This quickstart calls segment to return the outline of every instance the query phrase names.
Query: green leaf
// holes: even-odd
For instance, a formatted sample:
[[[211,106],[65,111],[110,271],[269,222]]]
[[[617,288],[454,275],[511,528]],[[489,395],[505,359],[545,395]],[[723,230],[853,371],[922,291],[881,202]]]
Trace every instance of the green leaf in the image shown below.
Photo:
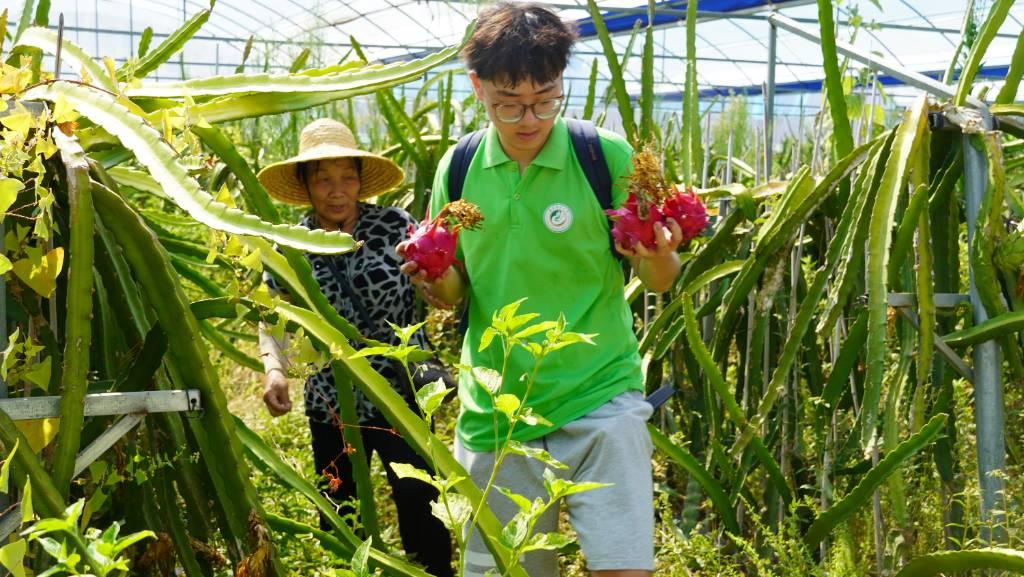
[[[400,327],[394,324],[389,321],[388,323],[399,338],[402,345],[407,345],[409,341],[415,333],[417,331],[426,324],[426,321],[405,327]]]
[[[506,319],[506,329],[508,333],[514,333],[517,331],[527,323],[540,316],[538,313],[528,313],[527,314],[511,316],[510,318]]]
[[[472,367],[471,371],[475,381],[478,383],[493,396],[497,394],[501,389],[503,381],[502,375],[496,370],[484,367]]]
[[[614,484],[591,482],[576,482],[558,477],[549,469],[545,469],[544,474],[544,487],[551,500],[556,500],[572,494],[584,492],[605,487],[609,487]]]
[[[480,343],[478,351],[481,352],[485,350],[489,347],[493,340],[499,333],[495,329],[491,327],[487,327],[482,334]]]
[[[368,564],[368,559],[373,537],[369,538],[358,547],[351,561],[351,566],[357,577],[369,577],[371,574]]]
[[[428,484],[436,485],[435,479],[426,471],[418,468],[410,464],[404,463],[392,462],[390,466],[399,479],[411,478],[416,479]]]
[[[20,439],[15,441],[14,447],[12,448],[10,452],[5,458],[0,466],[0,493],[8,494],[9,485],[9,479],[10,465],[17,450],[20,443]]]
[[[537,334],[551,330],[557,327],[558,323],[555,321],[546,321],[537,323],[527,327],[514,334],[512,338],[518,340],[523,340]]]
[[[23,565],[23,561],[27,548],[27,542],[23,539],[19,539],[0,548],[0,563],[9,571],[13,577],[25,577],[25,570]]]
[[[507,332],[506,328],[509,322],[516,314],[519,308],[526,298],[521,298],[504,306],[496,313],[492,317],[492,325],[500,332]]]
[[[441,521],[450,531],[463,531],[472,514],[472,508],[469,498],[461,494],[455,493],[448,493],[444,496],[445,502],[439,499],[431,503],[432,514]]]
[[[52,367],[52,357],[47,357],[42,360],[31,364],[31,368],[24,373],[23,377],[31,383],[45,391],[49,389]]]
[[[48,298],[56,288],[56,280],[63,268],[64,252],[62,247],[56,247],[44,255],[41,250],[26,250],[27,256],[13,263],[12,269],[19,279],[43,297]]]
[[[454,389],[445,386],[444,378],[440,378],[435,381],[427,384],[420,388],[416,393],[416,400],[421,409],[429,420],[430,417],[442,403],[449,392]]]
[[[531,447],[520,442],[512,440],[507,446],[507,450],[511,453],[520,455],[540,461],[549,467],[560,469],[566,469],[569,467],[556,459],[545,449]]]
[[[589,334],[570,332],[564,332],[560,333],[553,331],[549,331],[545,345],[548,352],[556,351],[571,345],[582,343],[593,345],[595,344],[593,339],[598,334]]]
[[[495,400],[495,408],[504,414],[511,420],[514,418],[515,412],[519,409],[521,402],[517,396],[510,394],[500,394]]]
[[[18,346],[18,341],[20,337],[20,327],[16,327],[14,331],[8,338],[8,345],[2,354],[3,358],[0,362],[0,378],[6,380],[8,375],[8,370],[13,366],[16,361],[16,354]]]
[[[535,426],[539,425],[551,427],[554,424],[542,416],[534,413],[532,407],[527,407],[522,410],[518,417],[519,421],[523,422],[529,426]]]
[[[11,270],[13,266],[10,260],[4,255],[0,254],[0,275],[5,274]]]
[[[32,486],[30,478],[26,478],[22,493],[21,506],[21,518],[22,524],[26,524],[32,520],[34,516],[34,510],[32,494]]]
[[[178,161],[178,154],[163,139],[161,134],[106,93],[93,88],[64,81],[58,81],[43,85],[38,85],[23,94],[25,100],[55,100],[62,95],[75,105],[79,112],[120,139],[123,145],[133,151],[138,161],[148,169],[150,174],[163,188],[176,204],[201,223],[226,233],[258,236],[277,243],[309,252],[333,254],[351,251],[355,248],[354,240],[347,234],[320,230],[312,231],[303,227],[267,223],[252,215],[217,202],[198,183]]]
[[[529,540],[528,544],[519,550],[523,553],[534,550],[558,550],[571,544],[575,541],[572,537],[555,532],[543,533],[533,535]]]
[[[521,511],[529,511],[532,507],[531,501],[525,497],[514,492],[506,488],[498,486],[493,487],[516,504]]]
[[[501,535],[501,542],[510,548],[515,549],[519,547],[526,539],[528,535],[529,525],[529,510],[524,511],[520,510],[503,529]]]
[[[349,358],[364,358],[372,356],[393,356],[400,347],[388,346],[377,346],[373,347],[365,347],[354,352]]]
[[[6,213],[16,200],[18,193],[24,188],[24,184],[19,180],[14,178],[2,177],[0,180],[0,213]]]

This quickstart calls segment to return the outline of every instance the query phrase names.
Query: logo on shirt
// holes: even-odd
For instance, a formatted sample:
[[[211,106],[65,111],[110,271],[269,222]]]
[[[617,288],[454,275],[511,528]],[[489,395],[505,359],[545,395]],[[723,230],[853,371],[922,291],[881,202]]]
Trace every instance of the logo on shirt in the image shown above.
[[[544,222],[548,229],[556,233],[562,233],[569,229],[572,224],[573,216],[571,209],[566,204],[557,203],[549,206],[544,213]]]

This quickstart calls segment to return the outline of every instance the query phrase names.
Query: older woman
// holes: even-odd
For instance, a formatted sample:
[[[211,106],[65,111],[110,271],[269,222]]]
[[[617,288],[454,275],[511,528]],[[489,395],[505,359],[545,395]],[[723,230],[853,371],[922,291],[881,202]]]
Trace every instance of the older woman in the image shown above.
[[[361,249],[344,255],[307,255],[319,286],[337,311],[369,339],[399,344],[388,322],[405,327],[421,320],[418,316],[413,285],[399,269],[403,261],[393,248],[407,236],[408,226],[416,221],[403,209],[368,204],[362,201],[398,186],[405,179],[402,170],[389,159],[358,149],[351,131],[341,122],[319,118],[301,131],[298,156],[263,168],[258,177],[271,196],[288,203],[310,205],[312,210],[300,221],[304,227],[344,232],[363,242]],[[389,463],[409,463],[429,471],[429,466],[392,429],[378,410],[356,389],[356,408],[366,453],[357,457],[369,460],[375,450],[383,461],[398,513],[400,534],[406,551],[436,576],[452,575],[450,537],[440,521],[432,516],[430,503],[438,495],[429,485],[413,479],[397,479]],[[305,413],[309,419],[316,472],[342,481],[326,494],[336,501],[348,501],[356,496],[351,466],[342,433],[333,374],[329,366],[305,381]],[[286,414],[291,408],[282,344],[261,331],[260,348],[265,368],[264,402],[272,416]],[[414,393],[402,366],[396,361],[375,355],[368,361],[415,408]],[[430,348],[422,329],[410,341],[424,349]],[[269,275],[265,279],[272,290],[281,290]]]

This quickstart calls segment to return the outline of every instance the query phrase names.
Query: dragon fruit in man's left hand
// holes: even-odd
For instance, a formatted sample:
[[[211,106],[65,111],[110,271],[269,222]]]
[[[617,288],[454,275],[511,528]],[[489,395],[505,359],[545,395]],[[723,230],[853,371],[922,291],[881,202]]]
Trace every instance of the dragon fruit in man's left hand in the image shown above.
[[[427,218],[417,227],[409,226],[409,240],[405,250],[405,259],[416,262],[420,269],[425,271],[428,280],[434,281],[441,277],[457,260],[455,256],[458,234],[462,229],[475,230],[484,219],[475,205],[462,199],[445,206],[434,219]]]

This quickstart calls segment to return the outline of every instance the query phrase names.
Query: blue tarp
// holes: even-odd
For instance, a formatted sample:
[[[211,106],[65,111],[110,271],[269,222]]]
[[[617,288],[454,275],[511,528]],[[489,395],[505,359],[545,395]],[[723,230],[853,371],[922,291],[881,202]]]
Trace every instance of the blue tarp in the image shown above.
[[[710,98],[718,96],[727,96],[732,94],[761,95],[763,90],[761,85],[754,86],[718,87],[704,89],[699,92],[701,98]],[[776,84],[776,94],[807,92],[820,92],[824,84],[824,79],[810,80]],[[977,77],[1001,79],[1008,74],[1009,65],[995,65],[980,68]],[[656,99],[667,102],[681,101],[683,97],[683,92],[659,93]],[[877,78],[884,86],[900,86],[905,84],[900,80],[887,75],[881,75]],[[919,73],[935,79],[940,79],[945,73],[944,69],[934,71],[925,71]]]
[[[724,13],[741,11],[763,7],[781,8],[798,0],[776,0],[772,2],[764,0],[698,0],[698,11],[705,12],[719,12]],[[609,32],[613,33],[631,30],[638,18],[643,26],[647,25],[647,14],[625,13],[612,10],[603,13],[605,23]],[[579,35],[584,38],[595,36],[596,32],[591,18],[586,18],[577,21]],[[671,0],[656,3],[656,8],[687,9],[687,2],[682,0]],[[686,19],[665,15],[655,15],[654,25],[677,22]],[[638,9],[646,9],[647,4],[637,6]]]

